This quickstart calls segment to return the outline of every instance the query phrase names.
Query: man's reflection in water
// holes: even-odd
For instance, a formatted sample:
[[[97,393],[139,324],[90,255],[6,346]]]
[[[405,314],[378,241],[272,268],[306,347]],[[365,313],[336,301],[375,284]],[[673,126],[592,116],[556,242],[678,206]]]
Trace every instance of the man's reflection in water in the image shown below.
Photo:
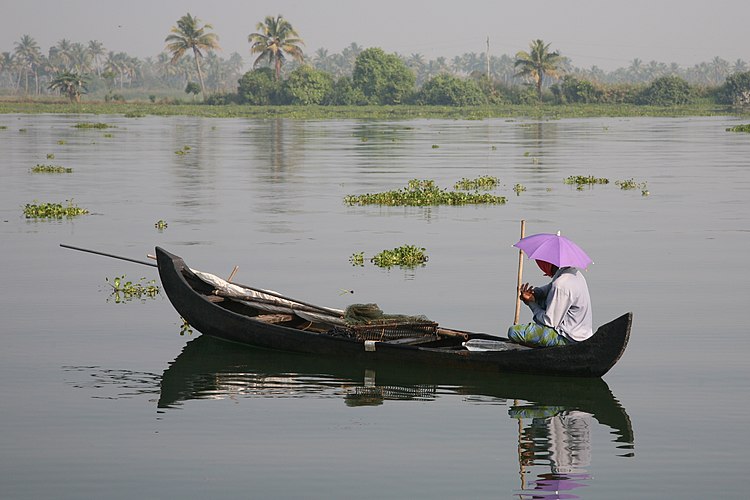
[[[543,498],[548,499],[575,499],[579,496],[569,493],[562,493],[587,485],[582,482],[592,479],[585,469],[591,462],[591,443],[590,434],[593,416],[589,413],[552,406],[513,406],[509,411],[510,416],[519,420],[519,460],[522,484],[520,498],[527,499]],[[551,472],[538,474],[536,480],[526,484],[526,467],[548,465]],[[530,425],[524,426],[524,421],[530,421]]]

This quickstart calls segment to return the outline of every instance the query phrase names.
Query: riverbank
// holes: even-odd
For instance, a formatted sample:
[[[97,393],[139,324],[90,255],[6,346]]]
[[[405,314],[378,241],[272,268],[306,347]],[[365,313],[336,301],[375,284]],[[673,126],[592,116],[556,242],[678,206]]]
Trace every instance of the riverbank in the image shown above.
[[[430,118],[479,120],[486,118],[535,119],[587,118],[592,117],[642,117],[721,116],[732,115],[740,117],[750,116],[750,109],[741,110],[713,103],[702,103],[669,107],[640,106],[624,104],[528,105],[497,105],[464,107],[444,106],[279,106],[176,104],[167,104],[144,102],[106,102],[96,101],[77,103],[70,103],[66,101],[18,101],[0,100],[0,114],[119,114],[134,118],[148,115],[165,116],[193,116],[217,118],[261,118],[320,119],[401,119]]]

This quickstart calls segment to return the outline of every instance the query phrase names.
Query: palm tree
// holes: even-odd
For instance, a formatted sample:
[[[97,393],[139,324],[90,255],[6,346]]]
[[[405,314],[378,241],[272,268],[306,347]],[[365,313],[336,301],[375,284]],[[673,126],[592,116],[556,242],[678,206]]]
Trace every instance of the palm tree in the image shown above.
[[[213,28],[210,24],[206,24],[199,28],[199,19],[192,16],[188,13],[177,21],[177,26],[171,29],[171,34],[166,37],[167,49],[172,53],[172,63],[176,63],[188,50],[192,50],[201,88],[202,97],[205,98],[205,87],[204,80],[200,64],[200,60],[203,56],[203,51],[211,51],[215,49],[220,49],[217,35],[205,31]]]
[[[516,59],[514,65],[515,68],[520,68],[516,75],[520,76],[531,77],[535,82],[538,98],[540,102],[542,99],[542,87],[545,75],[556,77],[558,76],[558,66],[560,62],[560,55],[557,51],[553,52],[549,52],[549,48],[550,44],[545,44],[543,40],[537,39],[530,43],[530,52],[520,51],[516,54]]]
[[[101,68],[102,60],[106,53],[106,51],[102,43],[96,40],[91,40],[88,44],[87,49],[96,70],[97,76],[101,76]]]
[[[82,75],[66,71],[58,74],[50,83],[48,87],[49,90],[55,90],[67,95],[71,102],[80,102],[80,96],[87,91],[86,85],[87,83],[86,78]]]
[[[24,85],[25,93],[28,94],[28,86],[29,72],[34,75],[37,95],[39,93],[38,68],[42,58],[42,54],[36,41],[30,35],[23,35],[19,41],[15,43],[14,53],[17,59],[18,63],[23,65],[24,73]]]
[[[70,69],[72,60],[73,43],[67,39],[60,39],[57,44],[49,49],[49,57],[50,61],[58,71],[65,71]]]
[[[257,67],[263,58],[267,58],[269,65],[274,64],[276,80],[280,79],[281,67],[285,60],[285,53],[301,63],[305,59],[300,45],[305,45],[290,23],[279,14],[276,18],[267,15],[264,22],[259,22],[255,28],[259,31],[248,36],[248,41],[251,45],[251,54],[259,54],[252,66]]]

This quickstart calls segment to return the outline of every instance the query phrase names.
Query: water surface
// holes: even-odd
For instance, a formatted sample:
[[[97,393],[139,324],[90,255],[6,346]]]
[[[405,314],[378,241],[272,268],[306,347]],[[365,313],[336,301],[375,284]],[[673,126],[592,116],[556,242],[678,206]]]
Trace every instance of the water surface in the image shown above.
[[[749,341],[744,319],[750,286],[744,264],[750,244],[750,135],[725,132],[734,118],[642,118],[535,121],[311,121],[91,116],[1,115],[0,130],[0,236],[4,277],[0,361],[0,489],[4,498],[301,498],[516,498],[558,490],[568,498],[745,498],[744,469],[750,457],[746,426]],[[582,245],[596,262],[587,272],[597,325],[632,310],[636,319],[627,353],[602,382],[507,376],[496,377],[367,366],[255,351],[180,332],[182,323],[165,298],[116,304],[104,278],[157,279],[154,269],[59,248],[60,242],[144,259],[158,244],[184,257],[192,267],[226,276],[238,264],[238,280],[332,307],[376,301],[386,312],[422,314],[446,326],[503,334],[513,317],[519,220],[526,219],[528,233],[560,231]],[[412,178],[433,179],[442,187],[480,175],[499,176],[507,205],[421,208],[347,207],[343,196],[399,188]],[[348,256],[362,250],[367,256],[407,243],[425,247],[430,259],[425,267],[409,270],[350,266]],[[26,203],[72,200],[93,213],[63,222],[25,220],[21,210]],[[606,177],[611,183],[578,190],[561,181],[572,174]],[[31,174],[38,162],[74,168],[72,174]],[[630,179],[647,185],[649,196],[613,184]],[[73,128],[80,121],[103,121],[114,127],[103,130]],[[534,266],[525,266],[527,281],[544,282]],[[512,189],[516,183],[527,187],[518,197]],[[160,219],[169,224],[162,232],[153,226]]]

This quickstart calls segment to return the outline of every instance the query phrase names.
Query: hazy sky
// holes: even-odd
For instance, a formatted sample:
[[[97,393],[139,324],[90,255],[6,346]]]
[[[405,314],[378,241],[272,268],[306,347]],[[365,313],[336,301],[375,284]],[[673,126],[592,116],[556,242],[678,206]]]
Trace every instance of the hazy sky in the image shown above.
[[[420,53],[428,60],[443,55],[448,58],[468,52],[484,53],[489,35],[491,55],[513,55],[520,50],[527,50],[530,40],[540,38],[571,59],[573,65],[586,68],[596,65],[605,70],[626,66],[635,58],[690,66],[719,56],[731,62],[740,59],[750,62],[750,0],[627,0],[546,0],[509,2],[500,0],[279,0],[273,2],[248,0],[175,1],[171,0],[0,0],[0,51],[12,51],[22,35],[28,34],[35,38],[44,53],[63,37],[75,42],[101,41],[106,49],[141,57],[155,56],[164,49],[164,39],[178,18],[188,12],[212,26],[220,38],[222,58],[238,51],[250,64],[248,36],[266,16],[281,14],[293,25],[305,42],[305,53],[310,56],[321,47],[335,54],[354,41],[364,48],[375,46],[405,55]]]

